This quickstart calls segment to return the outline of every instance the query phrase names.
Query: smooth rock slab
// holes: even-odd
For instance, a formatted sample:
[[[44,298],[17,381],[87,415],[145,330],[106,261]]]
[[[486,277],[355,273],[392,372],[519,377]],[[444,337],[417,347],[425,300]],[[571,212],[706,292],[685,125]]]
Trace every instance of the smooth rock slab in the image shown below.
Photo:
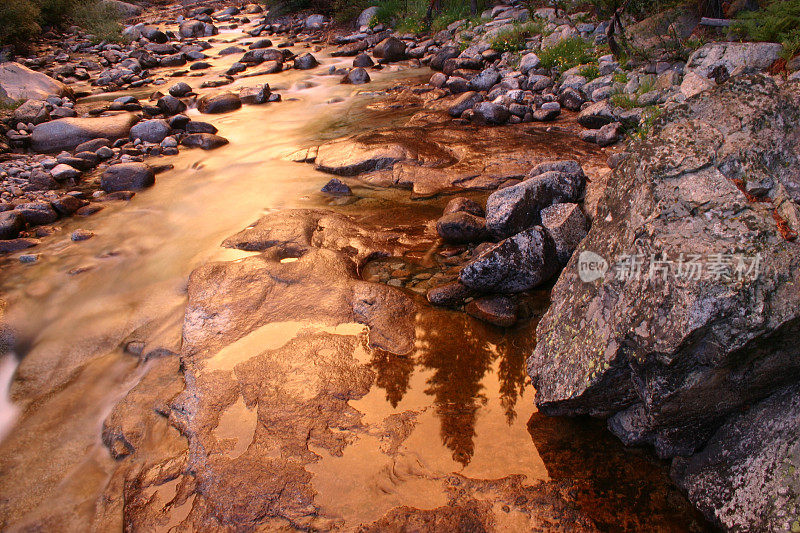
[[[139,118],[130,112],[111,116],[91,118],[65,118],[48,122],[35,126],[31,136],[31,143],[33,151],[48,153],[72,150],[79,145],[91,140],[101,138],[112,140],[128,137],[131,127],[138,122]]]
[[[188,135],[182,139],[181,144],[189,148],[199,148],[206,150],[216,149],[229,143],[227,139],[221,136],[210,133],[195,133]]]
[[[39,72],[34,71],[16,62],[5,62],[0,64],[0,100],[13,102],[28,99],[45,100],[50,96],[63,96],[71,94],[70,90],[65,84]]]

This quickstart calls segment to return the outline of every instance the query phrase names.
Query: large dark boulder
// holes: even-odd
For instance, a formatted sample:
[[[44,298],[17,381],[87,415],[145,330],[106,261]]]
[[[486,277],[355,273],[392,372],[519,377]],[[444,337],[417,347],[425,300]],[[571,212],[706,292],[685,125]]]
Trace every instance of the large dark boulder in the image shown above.
[[[7,211],[5,212],[0,212],[0,240],[15,239],[24,228],[25,222],[21,214],[15,211]]]
[[[309,53],[305,53],[295,58],[293,63],[295,68],[299,70],[307,70],[312,69],[319,65],[318,61],[313,55]]]
[[[581,174],[551,170],[528,178],[521,183],[495,191],[487,200],[486,212],[487,228],[495,236],[499,238],[510,236],[540,222],[542,209],[556,203],[575,202],[580,199],[585,188],[585,175]]]
[[[800,86],[791,83],[780,87],[766,77],[739,77],[670,109],[656,122],[649,136],[628,146],[626,157],[610,178],[589,234],[581,243],[552,291],[552,305],[537,327],[537,346],[527,365],[537,391],[537,405],[543,413],[553,415],[593,415],[609,417],[611,430],[628,444],[652,443],[661,457],[688,456],[698,451],[727,418],[775,391],[800,380],[800,311],[797,288],[800,281],[800,245],[795,241],[800,224],[800,136],[785,134],[800,128]],[[708,513],[724,513],[731,522],[750,521],[746,530],[772,530],[773,511],[762,508],[763,494],[734,508],[720,500],[710,502]],[[735,471],[709,461],[708,467],[727,483],[738,483]],[[758,185],[761,199],[743,191]],[[701,496],[690,493],[690,498],[699,503]]]
[[[477,242],[483,240],[486,236],[486,224],[485,219],[463,211],[444,214],[436,223],[437,232],[444,241],[454,243],[462,243]]]
[[[469,262],[460,272],[459,279],[463,284],[479,292],[514,293],[525,291],[538,286],[549,279],[558,271],[559,265],[555,245],[551,237],[543,228],[536,226],[507,239],[489,248]]]
[[[108,167],[103,173],[101,179],[101,188],[106,192],[129,191],[136,191],[151,186],[155,183],[155,175],[153,170],[147,165],[143,163],[120,163]]]
[[[201,96],[197,101],[197,108],[201,113],[210,114],[224,113],[241,108],[242,103],[238,95],[228,92]]]
[[[800,487],[798,476],[800,469],[800,385],[796,384],[777,393],[743,413],[735,415],[714,434],[702,451],[687,459],[678,458],[673,462],[672,476],[707,517],[725,529],[732,531],[793,531],[797,529],[800,505],[797,498]]]
[[[389,37],[382,41],[374,48],[373,53],[374,56],[389,62],[403,60],[406,56],[406,45],[398,39],[394,37]]]
[[[152,119],[139,122],[130,129],[130,136],[131,140],[139,139],[145,142],[154,143],[159,143],[171,133],[171,128],[167,121],[162,119]]]

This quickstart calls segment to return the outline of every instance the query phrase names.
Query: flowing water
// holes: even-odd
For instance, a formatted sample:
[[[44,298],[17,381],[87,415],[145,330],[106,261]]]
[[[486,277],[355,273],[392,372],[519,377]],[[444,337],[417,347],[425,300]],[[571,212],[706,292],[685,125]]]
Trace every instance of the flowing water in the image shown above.
[[[70,508],[87,521],[116,464],[100,439],[102,423],[112,408],[140,380],[149,366],[124,350],[129,339],[142,339],[147,346],[179,352],[188,276],[197,267],[212,260],[230,260],[250,254],[220,247],[220,242],[272,210],[335,206],[342,202],[317,192],[330,177],[285,156],[326,139],[402,123],[411,111],[380,106],[382,89],[429,76],[425,70],[386,70],[374,73],[366,90],[338,84],[338,78],[296,71],[239,80],[233,87],[268,82],[284,97],[282,103],[248,107],[210,119],[231,144],[213,151],[186,150],[158,161],[175,167],[158,175],[156,185],[126,202],[109,202],[96,216],[60,221],[60,229],[33,251],[41,256],[34,264],[20,264],[14,256],[3,262],[0,286],[5,304],[6,337],[13,331],[12,350],[0,360],[0,450],[2,483],[19,493],[37,494],[24,504],[8,504],[7,524],[32,522],[56,507]],[[676,531],[698,527],[697,518],[669,486],[663,465],[641,452],[626,453],[596,422],[547,419],[535,413],[532,389],[525,373],[525,358],[533,349],[535,320],[512,331],[501,331],[459,313],[425,307],[416,319],[417,340],[412,354],[398,356],[377,350],[365,356],[377,379],[366,397],[350,402],[370,423],[396,413],[414,412],[417,424],[406,440],[403,460],[388,465],[378,436],[365,436],[336,456],[318,450],[322,460],[309,466],[320,507],[350,525],[372,521],[400,504],[429,509],[448,503],[437,479],[453,471],[476,479],[496,479],[520,473],[530,481],[567,480],[577,483],[580,508],[611,531],[635,524]],[[443,201],[411,201],[408,192],[355,186],[356,206],[363,210],[403,209],[410,219],[434,219]],[[215,432],[234,443],[230,455],[242,454],[253,437],[255,417],[241,401],[225,411]],[[249,341],[262,349],[285,344],[302,326],[288,322],[230,347],[213,364],[234,366]],[[70,233],[78,228],[94,231],[93,239],[72,243]],[[535,316],[545,311],[547,294],[539,294],[531,304]],[[217,71],[235,60],[230,56],[213,60]],[[318,53],[324,65],[349,63]],[[202,78],[174,78],[198,86]],[[233,39],[240,36],[231,32],[220,37]]]

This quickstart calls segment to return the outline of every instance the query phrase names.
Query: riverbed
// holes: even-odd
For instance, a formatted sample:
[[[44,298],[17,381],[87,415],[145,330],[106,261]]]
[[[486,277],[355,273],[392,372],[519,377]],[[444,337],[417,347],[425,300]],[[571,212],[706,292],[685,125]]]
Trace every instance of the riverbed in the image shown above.
[[[268,82],[284,101],[245,108],[210,119],[231,144],[209,152],[190,150],[157,161],[174,167],[158,175],[156,184],[127,202],[109,203],[94,217],[68,219],[37,248],[38,262],[23,265],[15,255],[3,260],[0,286],[6,306],[4,335],[12,339],[0,365],[0,526],[7,529],[124,525],[135,530],[153,527],[165,531],[210,528],[209,515],[219,528],[352,529],[414,523],[408,517],[459,509],[461,518],[474,503],[476,516],[490,516],[498,531],[569,525],[572,511],[580,514],[577,529],[695,531],[706,527],[668,478],[665,465],[643,450],[625,450],[596,421],[550,419],[536,413],[524,359],[534,350],[536,322],[548,305],[547,289],[529,295],[526,319],[512,329],[500,329],[453,310],[434,308],[409,287],[399,288],[413,304],[413,342],[409,350],[381,349],[368,325],[317,316],[327,291],[319,284],[304,301],[287,299],[266,324],[233,334],[224,347],[198,348],[185,323],[190,273],[210,263],[252,261],[259,253],[223,248],[221,242],[267,215],[298,209],[321,209],[366,219],[381,232],[406,233],[415,237],[404,253],[390,258],[391,270],[425,274],[430,253],[438,244],[429,229],[448,197],[413,199],[409,191],[349,180],[354,195],[334,198],[319,191],[331,176],[291,160],[291,154],[333,138],[404,125],[419,107],[385,105],[390,87],[420,83],[431,75],[426,69],[395,66],[371,73],[372,83],[356,88],[324,74],[327,67],[350,62],[315,50],[323,68],[239,79],[234,87]],[[155,374],[155,368],[169,382],[165,389],[190,391],[162,409],[163,434],[153,435],[147,422],[142,451],[109,450],[103,427],[117,405]],[[292,494],[308,499],[291,509],[221,510],[228,500],[255,500],[268,494],[278,502]],[[308,428],[303,450],[287,450],[302,440],[269,432],[283,405],[289,430],[294,407]],[[248,396],[242,369],[267,355],[272,365],[248,372],[263,384],[277,378],[281,394],[263,390]],[[138,452],[146,473],[156,449],[180,460],[163,476],[132,474]],[[283,461],[276,478],[241,472],[242,485],[237,488],[236,460],[263,465],[277,456]],[[227,372],[223,387],[241,387],[242,394],[214,404],[215,382],[198,383],[214,372]],[[336,418],[309,419],[310,404],[324,394],[337,399]],[[237,32],[222,32],[209,54],[246,36]],[[380,285],[387,281],[365,267],[358,272],[364,282]],[[92,239],[74,243],[69,237],[76,228],[93,232]],[[309,256],[280,259],[285,272],[308,260]],[[166,82],[198,85],[204,77],[173,77]],[[550,141],[540,148],[558,160],[561,147]],[[321,363],[336,353],[347,357],[328,368]],[[204,484],[203,475],[224,489],[223,497]],[[218,70],[234,59],[224,56],[211,61]],[[204,415],[215,412],[215,425],[206,432]],[[340,384],[327,385],[333,366]],[[219,452],[197,450],[213,441]],[[319,342],[315,358],[304,347]],[[91,107],[96,97],[78,103]]]

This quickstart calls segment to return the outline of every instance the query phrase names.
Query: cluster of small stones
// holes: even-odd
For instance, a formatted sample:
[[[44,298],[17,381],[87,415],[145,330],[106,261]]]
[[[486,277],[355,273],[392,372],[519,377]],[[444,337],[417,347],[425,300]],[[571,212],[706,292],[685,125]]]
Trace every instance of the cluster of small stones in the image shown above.
[[[673,60],[668,53],[651,61],[629,61],[623,66],[610,54],[597,57],[596,63],[576,66],[562,72],[557,68],[542,69],[539,54],[567,39],[583,39],[590,47],[605,44],[608,21],[586,22],[588,13],[569,14],[542,7],[532,12],[515,1],[508,5],[499,5],[482,14],[483,23],[471,27],[466,20],[456,21],[413,49],[415,55],[424,54],[421,61],[436,71],[428,83],[443,97],[458,96],[449,106],[450,115],[464,120],[491,125],[555,121],[564,110],[579,113],[577,120],[584,129],[580,134],[582,140],[604,146],[614,145],[646,122],[648,108],[674,105],[735,75],[723,67],[705,77],[685,74],[686,62]],[[541,22],[544,33],[527,37],[524,51],[501,53],[491,48],[493,40],[518,24],[534,19]],[[800,79],[800,57],[788,63],[789,79]],[[615,94],[627,102],[623,108],[614,105],[612,98]]]
[[[342,83],[361,84],[370,82],[369,71],[400,61],[409,67],[427,66],[436,71],[429,82],[427,102],[450,97],[448,112],[457,121],[492,125],[555,121],[565,110],[576,113],[582,139],[605,147],[616,143],[645,120],[647,107],[677,104],[713,83],[722,83],[730,73],[723,69],[709,74],[714,80],[685,74],[685,63],[667,60],[621,66],[610,54],[597,58],[595,79],[586,78],[583,64],[563,72],[542,68],[537,53],[567,39],[583,39],[593,46],[604,43],[607,22],[588,23],[586,13],[568,14],[544,7],[532,13],[515,0],[484,12],[477,27],[459,20],[434,35],[399,34],[375,22],[376,8],[368,8],[358,18],[353,31],[332,28],[330,20],[321,15],[275,17],[256,4],[217,10],[207,7],[196,8],[187,15],[128,26],[123,30],[129,44],[100,43],[74,26],[63,35],[47,34],[48,52],[19,60],[27,66],[43,72],[71,86],[95,87],[100,91],[167,85],[171,76],[201,76],[213,67],[207,54],[220,30],[240,28],[254,39],[221,49],[220,55],[242,54],[238,61],[198,88],[223,87],[238,79],[291,69],[325,69],[311,52],[296,54],[289,49],[301,43],[315,51],[334,45],[333,57],[353,57],[352,68],[327,67],[327,74],[340,76]],[[280,101],[280,96],[264,85],[199,98],[187,83],[171,86],[168,95],[156,90],[148,103],[127,96],[89,112],[99,115],[107,111],[132,111],[145,119],[134,127],[129,139],[111,140],[106,145],[48,156],[26,153],[36,124],[76,116],[74,100],[66,96],[26,102],[3,124],[0,151],[11,152],[0,170],[0,212],[15,211],[20,204],[50,201],[54,195],[68,194],[83,201],[104,197],[97,180],[85,180],[86,176],[120,162],[142,161],[144,157],[175,154],[180,145],[210,149],[226,144],[211,124],[190,120],[183,112],[191,105],[206,113],[228,112],[243,105]],[[498,52],[490,47],[496,37],[533,18],[542,22],[543,34],[528,37],[522,53]],[[4,231],[3,239],[27,237],[36,217],[26,220],[23,229]],[[623,110],[613,104],[612,95],[626,95],[634,107]],[[266,36],[283,39],[276,44]]]
[[[37,125],[55,120],[77,116],[73,97],[50,97],[45,100],[28,100],[18,107],[0,126],[5,136],[0,143],[0,151],[5,153],[0,168],[0,253],[14,252],[36,246],[41,238],[56,230],[52,225],[60,218],[73,215],[88,216],[102,209],[100,202],[111,200],[129,200],[137,190],[154,184],[154,175],[169,165],[144,165],[145,158],[178,154],[178,147],[212,149],[228,144],[226,139],[217,135],[217,128],[207,122],[190,119],[184,112],[192,106],[207,115],[232,111],[245,105],[262,104],[281,101],[281,95],[271,91],[268,84],[245,87],[235,92],[222,92],[199,97],[189,84],[181,82],[169,87],[165,94],[156,90],[146,102],[130,96],[119,97],[106,105],[89,110],[84,116],[104,116],[109,112],[131,112],[140,117],[127,137],[119,139],[98,138],[57,154],[31,153],[32,132]],[[196,9],[188,20],[179,15],[177,33],[142,24],[127,27],[123,33],[134,40],[128,45],[102,43],[92,45],[92,37],[75,28],[68,29],[68,37],[47,35],[49,46],[63,47],[65,51],[20,60],[25,64],[68,84],[84,82],[99,86],[101,91],[140,87],[145,84],[164,85],[169,77],[188,75],[207,56],[195,53],[194,48],[207,49],[212,45],[198,38],[219,33],[215,23],[227,22],[227,29],[250,21],[245,17],[234,17],[240,13],[263,14],[260,6],[250,5],[243,10],[233,7],[214,12],[207,8]],[[242,59],[251,58],[241,71],[260,63],[267,52],[278,52],[281,58],[279,70],[316,68],[319,64],[311,54],[293,55],[286,47],[299,40],[320,41],[316,36],[330,22],[318,15],[307,17],[294,17],[277,24],[258,23],[248,32],[255,37],[265,32],[288,35],[292,40],[279,44],[280,51],[270,48],[273,44],[267,39],[254,40]],[[235,78],[229,73],[223,73],[219,82],[204,83],[201,88],[228,84]],[[154,75],[149,69],[169,67],[168,73]],[[194,62],[188,72],[174,69],[187,62]],[[27,262],[37,259],[33,253],[20,257]],[[172,55],[170,47],[181,50]]]

